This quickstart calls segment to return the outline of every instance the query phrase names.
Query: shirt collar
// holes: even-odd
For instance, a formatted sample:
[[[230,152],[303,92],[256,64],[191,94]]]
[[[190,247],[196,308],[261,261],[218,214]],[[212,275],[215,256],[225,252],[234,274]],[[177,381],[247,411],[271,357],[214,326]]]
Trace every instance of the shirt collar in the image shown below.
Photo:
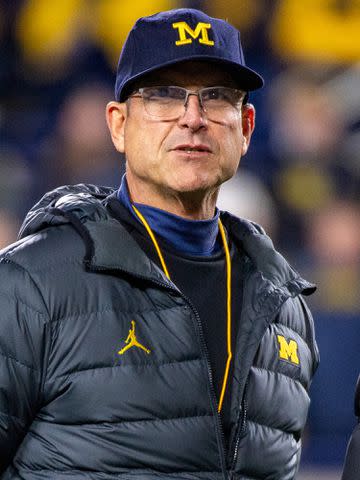
[[[165,240],[172,248],[181,253],[199,256],[208,256],[217,252],[220,247],[217,241],[218,229],[219,210],[216,209],[214,217],[209,220],[190,220],[170,213],[164,210],[140,203],[133,203],[145,218],[154,234]],[[133,209],[130,198],[125,174],[122,179],[120,187],[117,194],[118,198],[128,209],[135,218],[141,223]]]

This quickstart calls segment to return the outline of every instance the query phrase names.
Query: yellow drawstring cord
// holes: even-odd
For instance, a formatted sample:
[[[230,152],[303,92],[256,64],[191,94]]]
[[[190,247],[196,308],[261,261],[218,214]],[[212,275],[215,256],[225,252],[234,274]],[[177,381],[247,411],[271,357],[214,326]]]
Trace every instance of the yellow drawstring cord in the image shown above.
[[[132,205],[132,207],[137,215],[139,217],[148,233],[155,247],[156,251],[158,255],[164,272],[167,278],[170,280],[170,276],[167,269],[164,259],[156,239],[149,225],[144,217],[134,205]]]
[[[218,224],[223,243],[225,253],[227,273],[227,347],[227,358],[223,382],[218,405],[218,412],[221,412],[228,380],[232,356],[231,339],[232,335],[231,334],[231,260],[228,246],[224,227],[219,217]],[[151,239],[154,245],[164,272],[167,278],[170,280],[170,276],[164,259],[157,241],[148,223],[144,217],[136,207],[133,204],[132,207],[143,224]]]
[[[227,351],[228,355],[225,370],[222,388],[219,400],[218,408],[218,412],[221,411],[225,394],[228,378],[232,356],[231,336],[231,270],[231,260],[224,228],[219,217],[219,228],[222,239],[225,252],[227,272]]]

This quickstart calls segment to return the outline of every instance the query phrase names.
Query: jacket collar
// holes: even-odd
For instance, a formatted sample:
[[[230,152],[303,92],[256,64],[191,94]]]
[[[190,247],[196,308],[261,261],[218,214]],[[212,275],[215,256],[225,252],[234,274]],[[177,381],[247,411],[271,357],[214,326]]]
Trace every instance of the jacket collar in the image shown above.
[[[316,287],[301,277],[287,262],[281,254],[276,251],[271,240],[259,226],[247,220],[237,218],[226,212],[222,212],[221,217],[228,234],[234,241],[246,254],[253,270],[257,272],[259,279],[270,290],[282,290],[286,296],[294,296],[300,293],[308,296],[315,291]],[[172,285],[161,270],[146,255],[136,242],[121,224],[109,214],[107,218],[100,221],[87,221],[83,225],[87,230],[92,243],[92,253],[88,258],[88,267],[95,270],[120,270],[141,277],[147,277],[151,280]]]
[[[45,228],[68,223],[72,224],[86,244],[86,251],[85,262],[88,268],[95,270],[119,270],[158,282],[170,284],[163,272],[150,260],[123,226],[111,215],[107,205],[110,198],[116,198],[117,191],[111,188],[80,184],[73,186],[65,186],[48,193],[31,209],[25,219],[20,233],[20,237],[38,232]],[[281,289],[286,295],[294,296],[300,293],[307,295],[311,294],[315,289],[314,285],[301,278],[275,249],[270,239],[259,226],[247,220],[237,218],[223,211],[220,216],[229,236],[245,253],[252,270],[257,273],[263,284],[269,289]]]
[[[124,227],[115,219],[110,217],[109,219],[98,222],[86,222],[84,225],[88,232],[92,242],[92,254],[88,257],[86,262],[89,269],[98,271],[115,270],[143,278],[147,278],[152,281],[163,284],[172,285],[159,267],[155,263],[151,261]]]
[[[281,288],[286,290],[289,295],[293,296],[300,293],[304,295],[311,295],[316,290],[316,286],[301,277],[297,271],[292,268],[281,254],[275,249],[272,241],[261,227],[253,222],[235,217],[227,212],[223,212],[222,217],[224,223],[234,240],[245,252],[252,264],[255,271],[257,271],[263,280],[272,284],[275,289]]]

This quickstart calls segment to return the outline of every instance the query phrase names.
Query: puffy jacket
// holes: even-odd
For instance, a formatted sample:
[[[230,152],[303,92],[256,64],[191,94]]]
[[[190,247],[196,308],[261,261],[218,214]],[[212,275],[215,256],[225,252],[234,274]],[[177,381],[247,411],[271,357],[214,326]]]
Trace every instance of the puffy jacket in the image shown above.
[[[352,433],[347,449],[345,459],[343,472],[341,480],[359,480],[360,476],[360,375],[357,382],[355,396],[354,409],[356,417],[358,418],[358,422]]]
[[[307,391],[319,360],[312,319],[301,295],[313,292],[314,286],[301,278],[274,249],[270,239],[254,224],[223,213],[222,219],[228,234],[245,252],[243,306],[234,350],[231,407],[232,433],[226,450],[211,377],[211,371],[199,315],[179,290],[146,255],[106,207],[106,196],[113,194],[110,189],[79,185],[61,188],[45,196],[27,216],[18,242],[4,250],[0,257],[0,465],[1,479],[32,480],[48,479],[63,480],[175,480],[226,480],[290,480],[295,478],[301,450],[301,434],[305,424],[310,401]],[[130,348],[122,355],[124,347],[135,339],[143,348]]]

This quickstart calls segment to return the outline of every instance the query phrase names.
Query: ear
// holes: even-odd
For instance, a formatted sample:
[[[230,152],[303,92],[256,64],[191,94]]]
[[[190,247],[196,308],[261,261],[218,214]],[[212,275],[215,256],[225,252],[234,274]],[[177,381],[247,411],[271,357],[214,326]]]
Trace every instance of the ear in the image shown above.
[[[127,116],[127,107],[125,103],[121,103],[112,101],[107,104],[106,109],[106,117],[108,128],[109,128],[112,140],[115,147],[119,152],[124,153],[125,149],[125,142],[124,135],[125,127]]]
[[[242,124],[243,136],[244,140],[242,148],[242,155],[245,155],[249,147],[252,134],[254,130],[255,126],[255,109],[253,105],[247,102],[242,108]]]

